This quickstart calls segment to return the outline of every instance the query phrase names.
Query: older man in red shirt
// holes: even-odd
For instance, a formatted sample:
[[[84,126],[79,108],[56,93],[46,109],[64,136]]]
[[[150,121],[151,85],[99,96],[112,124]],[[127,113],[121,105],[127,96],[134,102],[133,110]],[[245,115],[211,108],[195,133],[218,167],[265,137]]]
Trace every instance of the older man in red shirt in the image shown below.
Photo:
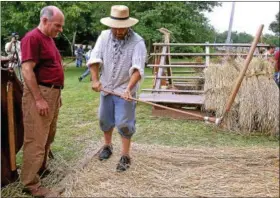
[[[24,191],[34,196],[44,197],[49,196],[55,197],[56,195],[49,189],[42,187],[38,173],[43,172],[46,168],[47,157],[49,152],[50,146],[54,139],[59,108],[61,105],[61,90],[64,84],[64,76],[61,57],[53,39],[63,30],[64,20],[64,16],[61,10],[54,6],[47,6],[41,10],[39,26],[27,33],[21,41],[22,61],[22,72],[24,79],[24,89],[22,103],[24,130],[23,161],[21,176],[21,180],[24,186]]]

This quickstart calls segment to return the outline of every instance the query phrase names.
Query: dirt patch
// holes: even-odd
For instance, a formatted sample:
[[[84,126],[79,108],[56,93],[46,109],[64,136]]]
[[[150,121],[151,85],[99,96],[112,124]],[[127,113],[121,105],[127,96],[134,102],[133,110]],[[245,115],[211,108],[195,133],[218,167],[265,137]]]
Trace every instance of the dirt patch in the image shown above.
[[[268,197],[279,197],[279,150],[270,148],[230,148],[226,147],[210,148],[192,148],[179,148],[160,146],[143,145],[134,143],[132,147],[132,165],[130,169],[123,173],[117,173],[115,169],[120,156],[120,145],[114,145],[114,153],[110,159],[104,162],[100,162],[96,156],[92,159],[84,169],[68,176],[66,190],[62,195],[68,197],[137,197],[135,196],[146,197],[192,197],[196,196],[205,197]]]

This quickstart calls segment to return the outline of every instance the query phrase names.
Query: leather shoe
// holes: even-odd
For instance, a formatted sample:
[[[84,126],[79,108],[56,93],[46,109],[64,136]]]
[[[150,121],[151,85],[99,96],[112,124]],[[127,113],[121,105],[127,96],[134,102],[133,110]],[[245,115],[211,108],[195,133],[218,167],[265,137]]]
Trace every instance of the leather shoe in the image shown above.
[[[121,172],[125,171],[130,167],[131,163],[131,158],[129,156],[125,155],[123,155],[123,157],[122,155],[118,164],[117,165],[117,169],[116,167],[117,172]]]
[[[112,145],[105,145],[99,155],[99,160],[101,161],[106,159],[110,159],[109,158],[112,154],[113,149]]]
[[[40,169],[38,173],[38,175],[41,177],[39,178],[44,178],[48,176],[51,172],[51,170],[46,168],[44,169]]]

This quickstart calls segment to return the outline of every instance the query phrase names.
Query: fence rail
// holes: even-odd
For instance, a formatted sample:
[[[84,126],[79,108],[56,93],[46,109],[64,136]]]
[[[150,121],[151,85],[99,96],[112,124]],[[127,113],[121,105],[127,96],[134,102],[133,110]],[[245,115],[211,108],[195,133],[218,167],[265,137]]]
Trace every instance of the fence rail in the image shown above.
[[[151,53],[151,55],[168,56],[166,55],[177,56],[226,56],[224,55],[229,56],[245,56],[248,54],[242,53]],[[261,56],[261,54],[256,54],[253,56]]]
[[[205,48],[203,53],[183,53],[185,52],[177,53],[163,52],[163,50],[160,54],[159,52],[155,52],[150,54],[152,56],[159,56],[163,57],[167,56],[171,57],[172,56],[186,56],[190,57],[195,56],[201,56],[205,57],[205,65],[207,68],[210,64],[210,57],[219,56],[241,56],[246,57],[248,53],[244,53],[244,47],[246,49],[251,47],[251,43],[211,43],[205,42],[207,43],[154,43],[152,44],[156,47],[167,47],[176,46],[180,47],[193,46],[200,46]],[[212,47],[217,47],[218,52],[216,52],[210,53],[210,48]],[[269,45],[267,44],[263,44],[259,43],[261,44],[257,44],[257,47],[269,47]],[[252,56],[266,56],[258,52],[258,49],[255,54]],[[238,48],[243,48],[243,50],[240,52]],[[231,48],[237,48],[235,53],[234,51],[236,50]]]
[[[154,46],[214,46],[212,47],[217,46],[234,47],[249,47],[252,45],[249,43],[228,43],[230,44],[226,43],[153,43]],[[257,47],[269,47],[269,45],[267,44],[258,44]]]
[[[148,64],[147,67],[153,67],[151,68],[155,67],[168,68],[205,68],[205,65],[200,63],[202,65],[195,65],[197,64],[193,65],[177,65],[173,64],[169,65],[164,65],[160,64],[158,65],[152,64]]]

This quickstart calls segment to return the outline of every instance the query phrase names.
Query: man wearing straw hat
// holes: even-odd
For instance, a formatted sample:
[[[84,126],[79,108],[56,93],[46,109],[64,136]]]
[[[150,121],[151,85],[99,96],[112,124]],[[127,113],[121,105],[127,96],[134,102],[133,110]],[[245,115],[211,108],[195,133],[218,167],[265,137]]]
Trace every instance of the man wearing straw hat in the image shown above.
[[[101,23],[111,28],[103,31],[98,38],[95,46],[87,63],[90,69],[92,76],[92,88],[94,91],[101,92],[100,96],[99,119],[100,128],[104,133],[104,138],[105,142],[99,155],[99,159],[102,160],[108,159],[112,154],[113,149],[112,144],[112,133],[115,126],[121,136],[122,143],[121,157],[117,165],[117,171],[120,172],[127,170],[131,163],[131,159],[129,155],[129,151],[131,143],[131,138],[135,131],[135,110],[136,106],[135,101],[132,101],[128,98],[135,97],[139,82],[144,77],[144,68],[146,56],[146,48],[143,38],[133,31],[131,27],[136,24],[139,20],[129,17],[129,7],[122,5],[115,5],[111,7],[111,15],[112,16],[100,19]],[[122,94],[121,98],[113,95],[107,94],[100,89],[102,88],[117,93]],[[99,67],[100,69],[100,80],[99,77]]]

